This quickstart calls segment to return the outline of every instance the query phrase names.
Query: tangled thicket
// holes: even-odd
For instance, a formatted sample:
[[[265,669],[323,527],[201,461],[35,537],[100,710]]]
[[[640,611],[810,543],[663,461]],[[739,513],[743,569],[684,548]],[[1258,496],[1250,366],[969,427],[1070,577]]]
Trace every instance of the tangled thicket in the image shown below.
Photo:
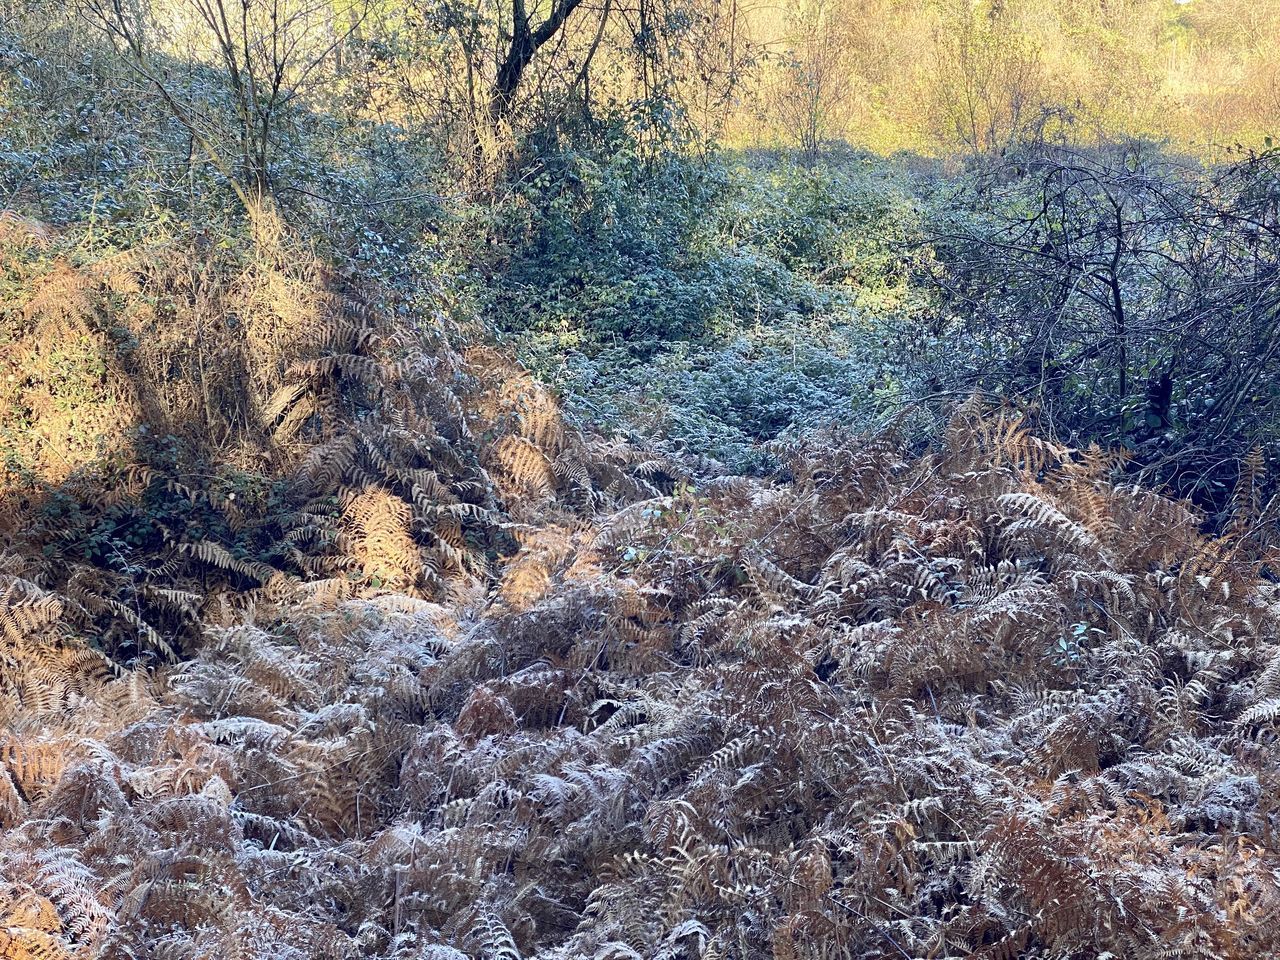
[[[541,499],[557,497],[584,516],[617,499],[657,495],[653,481],[670,466],[632,449],[566,430],[554,401],[524,373],[486,346],[459,347],[444,313],[391,320],[404,303],[389,303],[383,291],[338,275],[276,234],[258,238],[248,256],[212,256],[178,244],[74,263],[41,226],[10,216],[0,221],[0,442],[0,618],[19,665],[32,659],[22,638],[57,621],[92,641],[118,663],[143,656],[172,657],[198,638],[202,622],[224,622],[305,594],[336,599],[389,588],[416,597],[462,601],[489,588],[494,562],[515,548],[519,518]],[[11,674],[0,679],[0,721],[21,681]]]
[[[22,419],[33,448],[0,489],[0,957],[122,957],[654,958],[737,957],[1268,957],[1280,939],[1280,592],[1250,469],[1243,470],[1233,527],[1209,537],[1189,509],[1145,490],[1113,486],[1108,458],[1035,439],[1012,413],[964,406],[935,452],[913,455],[891,434],[867,440],[827,432],[791,449],[788,472],[772,479],[693,478],[676,462],[572,429],[546,394],[494,351],[453,349],[444,321],[388,324],[374,292],[276,267],[219,289],[163,260],[162,268],[42,266],[36,295],[7,305],[5,415]],[[198,355],[150,337],[148,306],[206,316],[235,302],[250,335],[294,303],[316,322],[288,351],[212,331]],[[175,473],[142,436],[103,459],[98,414],[172,431]],[[182,438],[219,438],[240,472],[198,473]],[[8,270],[37,269],[30,251],[49,241],[28,224]],[[200,377],[184,365],[205,358],[244,378]],[[227,389],[230,403],[191,391],[201,381]],[[80,438],[50,457],[53,438]]]

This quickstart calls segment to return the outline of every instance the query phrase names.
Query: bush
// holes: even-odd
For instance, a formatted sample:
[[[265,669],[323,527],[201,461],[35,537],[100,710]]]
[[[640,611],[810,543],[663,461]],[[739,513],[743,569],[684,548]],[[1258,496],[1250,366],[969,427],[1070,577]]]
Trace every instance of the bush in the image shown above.
[[[1048,426],[1074,443],[1124,448],[1148,477],[1215,509],[1224,507],[1236,480],[1236,466],[1253,447],[1274,451],[1280,419],[1277,271],[1280,267],[1280,233],[1275,226],[1280,200],[1280,151],[1245,156],[1237,163],[1206,171],[1144,143],[1093,150],[1032,148],[958,182],[949,202],[933,205],[931,227],[938,263],[924,278],[939,292],[939,304],[916,376],[944,390],[986,389],[1035,406]]]
[[[471,292],[537,374],[560,389],[578,414],[645,434],[668,436],[681,446],[740,470],[759,471],[773,464],[766,443],[800,427],[834,419],[870,422],[895,379],[887,374],[895,320],[919,307],[904,249],[919,236],[921,213],[900,167],[857,154],[806,167],[766,155],[716,156],[701,162],[673,153],[645,158],[622,138],[590,151],[559,151],[538,156],[540,173],[520,186],[518,212],[487,223],[498,239],[497,249],[470,278]]]
[[[883,365],[869,349],[867,333],[840,327],[824,333],[797,326],[794,343],[781,331],[744,336],[718,347],[679,345],[639,364],[617,351],[593,358],[578,356],[560,368],[559,381],[575,411],[601,424],[636,432],[652,439],[663,438],[684,452],[711,459],[736,473],[760,473],[778,466],[769,441],[832,423],[871,423],[884,400],[895,393],[890,380],[882,375]]]

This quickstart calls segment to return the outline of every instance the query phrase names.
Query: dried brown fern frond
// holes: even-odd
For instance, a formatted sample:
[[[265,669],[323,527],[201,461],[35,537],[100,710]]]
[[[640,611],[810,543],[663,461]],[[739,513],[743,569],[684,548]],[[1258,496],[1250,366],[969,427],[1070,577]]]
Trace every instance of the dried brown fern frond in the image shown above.
[[[395,495],[377,487],[350,494],[343,508],[344,522],[350,527],[351,553],[363,572],[364,577],[377,585],[412,592],[427,576],[420,549],[411,532],[410,525],[413,515],[411,506]]]
[[[0,212],[0,245],[18,247],[34,247],[41,250],[47,249],[58,236],[51,227],[38,221],[22,215],[13,210],[3,208]]]
[[[556,487],[556,478],[552,465],[539,447],[527,438],[519,436],[507,436],[502,439],[495,449],[496,462],[501,471],[497,474],[507,486],[507,496],[514,499],[526,496],[545,497],[552,495]]]

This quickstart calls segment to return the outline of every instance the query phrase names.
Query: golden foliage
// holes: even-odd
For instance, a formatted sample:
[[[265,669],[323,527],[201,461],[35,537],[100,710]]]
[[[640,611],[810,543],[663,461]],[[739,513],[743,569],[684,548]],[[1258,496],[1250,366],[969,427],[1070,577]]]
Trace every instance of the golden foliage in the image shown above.
[[[410,524],[413,514],[412,507],[403,500],[381,489],[372,488],[351,497],[344,507],[344,519],[351,529],[351,555],[359,565],[365,577],[372,578],[391,589],[412,590],[425,575],[418,547],[410,532]]]

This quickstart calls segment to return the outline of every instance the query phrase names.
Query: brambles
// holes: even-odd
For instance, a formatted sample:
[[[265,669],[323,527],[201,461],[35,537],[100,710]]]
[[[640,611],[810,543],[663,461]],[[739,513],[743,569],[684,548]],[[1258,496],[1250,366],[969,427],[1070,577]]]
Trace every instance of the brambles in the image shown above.
[[[1224,515],[1240,464],[1254,447],[1264,459],[1275,449],[1277,324],[1280,308],[1275,281],[1280,260],[1280,154],[1273,150],[1245,156],[1237,162],[1205,170],[1140,143],[1095,150],[1029,145],[961,183],[953,203],[936,206],[930,228],[935,258],[925,280],[939,291],[936,324],[943,344],[926,363],[930,377],[944,389],[969,389],[974,383],[1038,406],[1045,422],[1076,443],[1096,442],[1130,451],[1134,471]]]

